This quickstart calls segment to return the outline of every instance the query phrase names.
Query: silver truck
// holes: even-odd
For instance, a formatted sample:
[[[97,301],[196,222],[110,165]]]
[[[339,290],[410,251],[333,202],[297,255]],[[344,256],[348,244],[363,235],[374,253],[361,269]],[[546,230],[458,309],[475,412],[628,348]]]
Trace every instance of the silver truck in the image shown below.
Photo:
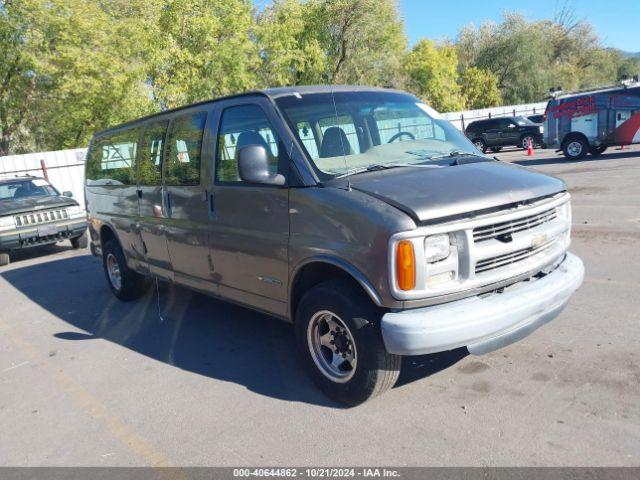
[[[481,154],[466,137],[418,98],[397,90],[336,86],[277,88],[218,99],[152,115],[96,134],[91,142],[86,169],[86,193],[94,251],[102,257],[109,288],[123,301],[143,296],[151,278],[162,279],[266,313],[294,324],[300,357],[312,378],[327,395],[345,404],[356,405],[392,387],[399,375],[402,355],[420,355],[466,347],[473,354],[485,354],[520,339],[559,315],[584,278],[582,261],[569,252],[571,220],[570,197],[562,180],[521,167],[502,163]]]
[[[88,244],[86,211],[72,197],[72,192],[60,192],[42,178],[26,176],[0,179],[0,267],[10,263],[11,253],[18,250],[52,244],[69,239],[73,248],[86,248]]]

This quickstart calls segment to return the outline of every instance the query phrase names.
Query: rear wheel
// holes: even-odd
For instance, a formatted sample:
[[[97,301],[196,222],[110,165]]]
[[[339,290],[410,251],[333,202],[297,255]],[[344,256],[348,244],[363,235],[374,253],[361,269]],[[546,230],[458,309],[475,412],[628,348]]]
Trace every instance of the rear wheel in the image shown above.
[[[483,139],[477,138],[479,139],[474,139],[473,142],[477,149],[483,153],[485,153],[487,149],[487,147],[486,143]]]
[[[81,236],[73,238],[70,239],[71,244],[74,249],[84,249],[88,247],[88,237],[86,232],[84,232]]]
[[[141,297],[145,292],[148,286],[149,282],[148,278],[143,275],[139,274],[128,267],[123,253],[120,247],[113,240],[109,240],[103,246],[103,266],[107,280],[112,291],[117,298],[124,301],[130,301]]]
[[[588,143],[584,137],[578,136],[574,136],[568,138],[564,143],[563,148],[563,152],[566,158],[574,160],[582,159],[588,153],[589,149]]]
[[[384,347],[379,328],[380,311],[372,304],[369,298],[350,282],[341,280],[325,282],[314,287],[305,294],[298,305],[296,316],[296,339],[302,360],[312,379],[327,396],[347,405],[357,405],[389,389],[395,384],[400,372],[401,357],[387,352]]]
[[[9,265],[10,261],[10,257],[8,252],[0,252],[0,266],[4,266]]]
[[[607,148],[607,146],[600,146],[598,147],[592,147],[589,149],[589,153],[593,156],[598,156],[605,152]]]

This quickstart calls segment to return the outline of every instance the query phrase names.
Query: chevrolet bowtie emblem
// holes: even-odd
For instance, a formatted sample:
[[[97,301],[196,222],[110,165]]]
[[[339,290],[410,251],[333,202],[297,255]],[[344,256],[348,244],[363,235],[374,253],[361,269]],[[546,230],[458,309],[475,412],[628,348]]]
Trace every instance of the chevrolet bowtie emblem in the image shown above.
[[[536,248],[542,245],[547,242],[548,238],[549,237],[545,234],[541,234],[533,237],[531,243],[532,248]]]

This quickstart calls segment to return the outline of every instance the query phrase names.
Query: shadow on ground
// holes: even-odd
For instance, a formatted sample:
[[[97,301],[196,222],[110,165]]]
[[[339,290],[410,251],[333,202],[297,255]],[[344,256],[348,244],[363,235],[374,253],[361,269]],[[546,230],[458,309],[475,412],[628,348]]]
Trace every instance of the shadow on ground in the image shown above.
[[[0,273],[2,277],[31,300],[65,322],[82,331],[61,331],[54,336],[65,341],[87,341],[102,339],[119,344],[138,353],[179,368],[205,376],[242,385],[256,393],[285,400],[335,407],[340,406],[329,400],[314,387],[298,363],[295,352],[293,330],[289,324],[249,310],[177,287],[160,283],[157,297],[155,285],[140,301],[121,303],[109,292],[99,260],[86,254],[13,269]],[[398,387],[429,376],[454,364],[466,355],[466,348],[442,354],[405,358]],[[158,307],[158,297],[160,301],[160,317]]]
[[[58,243],[11,251],[10,256],[11,264],[15,264],[27,260],[49,256],[67,251],[74,250],[69,241],[66,241]]]

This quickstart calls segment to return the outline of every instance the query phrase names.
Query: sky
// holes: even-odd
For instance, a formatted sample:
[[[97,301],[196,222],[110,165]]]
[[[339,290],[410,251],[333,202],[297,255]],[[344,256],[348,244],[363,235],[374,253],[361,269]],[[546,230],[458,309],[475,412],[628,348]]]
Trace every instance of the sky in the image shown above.
[[[495,0],[399,0],[399,4],[409,42],[412,46],[420,39],[426,37],[436,39],[447,37],[454,39],[457,35],[460,28],[470,23],[478,25],[486,21],[498,22],[504,11],[514,10],[522,13],[532,20],[548,19],[553,18],[555,12],[563,6],[564,0],[503,1]],[[575,10],[576,16],[589,22],[594,26],[605,46],[618,48],[630,52],[640,52],[640,0],[575,0],[569,3]]]

